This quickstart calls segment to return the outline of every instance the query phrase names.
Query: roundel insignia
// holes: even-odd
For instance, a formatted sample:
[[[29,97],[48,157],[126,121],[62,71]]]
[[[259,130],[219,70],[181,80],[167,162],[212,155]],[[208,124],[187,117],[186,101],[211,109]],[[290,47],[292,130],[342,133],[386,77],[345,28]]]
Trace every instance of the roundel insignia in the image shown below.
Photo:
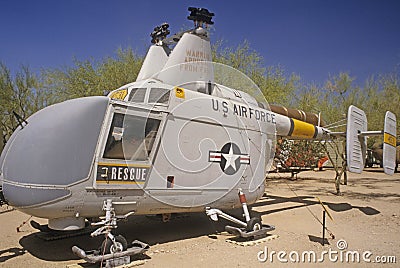
[[[248,154],[242,154],[238,146],[234,143],[227,143],[222,147],[221,151],[209,151],[209,162],[218,162],[222,171],[228,175],[232,175],[236,173],[240,168],[241,164],[250,164],[250,158]]]

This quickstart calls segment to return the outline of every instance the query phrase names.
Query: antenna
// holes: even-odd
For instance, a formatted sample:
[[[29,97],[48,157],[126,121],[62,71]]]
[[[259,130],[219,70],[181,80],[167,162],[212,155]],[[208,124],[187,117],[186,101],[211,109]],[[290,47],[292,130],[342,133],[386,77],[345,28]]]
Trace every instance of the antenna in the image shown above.
[[[201,8],[189,7],[188,10],[189,11],[191,12],[189,16],[187,18],[194,21],[195,28],[199,28],[200,27],[204,28],[203,26],[204,22],[207,29],[208,27],[208,25],[212,25],[215,23],[212,21],[212,17],[216,14],[212,13],[210,13],[207,9],[203,8]]]
[[[22,117],[14,111],[13,110],[13,115],[14,115],[17,121],[19,126],[21,126],[22,129],[29,123]]]

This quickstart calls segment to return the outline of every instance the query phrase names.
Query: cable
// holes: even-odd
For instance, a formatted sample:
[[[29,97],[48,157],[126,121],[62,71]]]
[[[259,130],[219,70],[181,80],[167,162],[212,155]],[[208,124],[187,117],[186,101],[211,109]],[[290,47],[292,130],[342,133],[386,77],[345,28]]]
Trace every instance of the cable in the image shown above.
[[[308,206],[306,206],[306,208],[309,212],[321,225],[322,227],[323,225],[323,224],[319,218],[312,212]],[[285,181],[285,182],[288,187],[295,195],[298,199],[300,203],[302,203],[300,198],[295,191],[291,188],[289,184]],[[325,225],[325,229],[329,234],[332,239],[336,238],[335,237],[335,236]],[[278,172],[278,175],[282,178],[280,174]]]
[[[347,126],[347,122],[346,124],[337,125],[328,127],[329,131],[331,129],[338,128],[343,126]]]
[[[340,120],[339,120],[330,124],[323,126],[326,128],[331,127],[329,126],[333,126],[342,122],[346,121],[348,119],[342,119]]]

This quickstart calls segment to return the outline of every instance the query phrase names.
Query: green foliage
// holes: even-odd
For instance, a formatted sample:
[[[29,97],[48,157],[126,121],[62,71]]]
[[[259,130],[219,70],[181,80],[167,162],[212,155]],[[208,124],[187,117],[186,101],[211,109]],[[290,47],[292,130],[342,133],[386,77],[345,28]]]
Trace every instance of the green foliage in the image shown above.
[[[135,81],[140,69],[143,59],[135,54],[129,47],[127,50],[119,49],[116,54],[116,58],[107,57],[99,61],[91,60],[80,61],[76,59],[74,61],[74,66],[68,67],[61,69],[47,70],[43,71],[42,75],[44,79],[44,85],[48,90],[52,91],[57,101],[62,101],[68,99],[88,96],[103,95],[105,91],[110,91],[128,83]]]
[[[310,112],[319,113],[321,108],[320,104],[322,100],[323,95],[322,97],[321,91],[316,85],[312,85],[308,88],[305,87],[296,94],[291,101],[293,102],[296,107],[297,108],[304,111]]]
[[[0,148],[1,150],[6,140],[9,138],[13,131],[18,125],[18,123],[13,113],[14,112],[21,116],[22,118],[26,118],[33,113],[47,105],[47,95],[45,91],[41,89],[40,82],[34,73],[32,73],[29,67],[23,65],[19,71],[18,70],[13,78],[10,71],[4,64],[0,62],[0,129],[1,139]]]
[[[113,90],[121,86],[135,81],[138,74],[140,70],[143,60],[143,58],[135,54],[132,49],[126,49],[124,50],[120,48],[117,52],[117,56],[115,59],[110,57],[104,59],[102,63],[99,67],[100,82],[102,90]]]
[[[232,67],[243,72],[244,73],[249,76],[256,74],[264,73],[265,69],[262,65],[263,60],[262,56],[258,53],[250,48],[248,41],[244,41],[243,43],[239,45],[235,48],[231,47],[224,47],[222,41],[218,41],[213,45],[212,50],[212,56],[213,62],[221,63]]]
[[[251,49],[249,43],[245,41],[235,48],[231,47],[224,47],[222,41],[218,41],[212,48],[212,57],[214,62],[221,63],[232,67],[244,73],[258,86],[265,97],[266,101],[270,103],[279,103],[287,106],[290,102],[290,97],[296,89],[299,79],[300,78],[292,74],[287,78],[283,69],[279,66],[271,66],[267,68],[264,67],[262,56],[257,52]]]
[[[382,130],[384,121],[385,111],[391,111],[400,119],[400,95],[399,74],[394,73],[379,77],[378,79],[372,77],[368,79],[362,88],[353,84],[355,79],[346,73],[340,73],[339,75],[330,77],[322,88],[315,85],[303,86],[297,93],[293,101],[294,106],[309,112],[321,113],[323,120],[330,126],[338,121],[338,127],[332,128],[333,131],[345,131],[345,120],[347,117],[347,110],[350,105],[354,105],[365,111],[368,121],[368,130]],[[368,147],[370,147],[377,141],[381,140],[380,136],[368,137]],[[400,124],[397,124],[397,133],[400,134]]]

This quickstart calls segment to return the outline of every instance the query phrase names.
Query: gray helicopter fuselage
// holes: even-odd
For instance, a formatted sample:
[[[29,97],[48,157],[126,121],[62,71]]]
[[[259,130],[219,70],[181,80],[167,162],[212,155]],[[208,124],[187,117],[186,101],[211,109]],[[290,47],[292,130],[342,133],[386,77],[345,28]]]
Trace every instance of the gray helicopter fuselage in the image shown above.
[[[203,211],[208,206],[231,208],[240,205],[236,189],[243,188],[249,203],[255,202],[264,192],[264,184],[258,182],[263,181],[271,150],[264,146],[272,146],[277,116],[269,111],[259,107],[252,107],[248,103],[225,99],[211,94],[206,94],[162,84],[152,79],[145,82],[130,84],[112,94],[117,100],[106,97],[89,97],[68,101],[45,108],[28,119],[28,124],[16,131],[3,152],[1,160],[3,187],[4,194],[9,204],[31,215],[50,219],[49,225],[55,229],[65,229],[72,225],[81,226],[84,218],[101,217],[103,201],[110,198],[119,203],[115,208],[117,215],[132,212],[136,214],[148,214]],[[56,219],[69,219],[68,224],[60,223]]]

